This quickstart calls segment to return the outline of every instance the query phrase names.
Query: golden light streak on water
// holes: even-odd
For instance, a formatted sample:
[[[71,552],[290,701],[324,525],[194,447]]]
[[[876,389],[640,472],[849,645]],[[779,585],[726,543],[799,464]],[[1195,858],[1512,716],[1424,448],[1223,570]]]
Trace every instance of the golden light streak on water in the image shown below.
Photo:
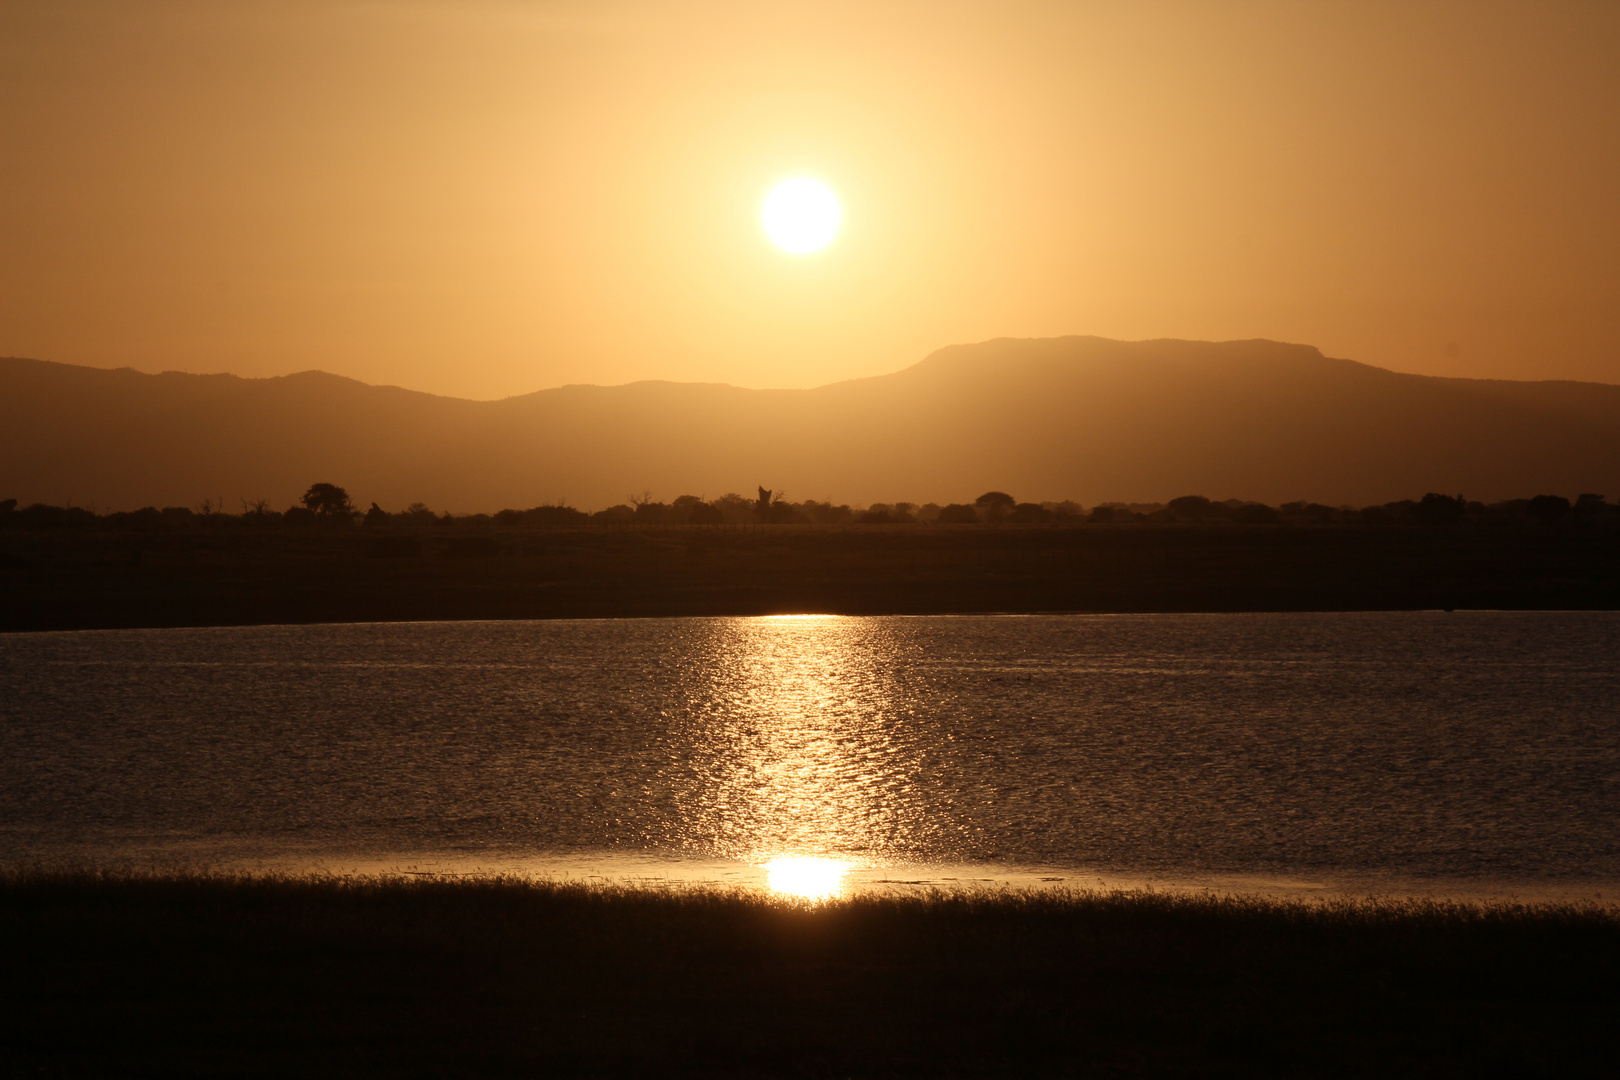
[[[677,819],[699,837],[710,839],[705,852],[768,867],[781,863],[786,880],[798,880],[811,860],[846,871],[916,845],[919,829],[914,756],[895,741],[894,675],[910,658],[904,635],[858,620],[833,616],[778,617],[716,623],[707,662],[694,666],[690,684],[697,726],[685,738],[708,753]],[[795,895],[822,895],[826,886],[818,884],[779,889]]]

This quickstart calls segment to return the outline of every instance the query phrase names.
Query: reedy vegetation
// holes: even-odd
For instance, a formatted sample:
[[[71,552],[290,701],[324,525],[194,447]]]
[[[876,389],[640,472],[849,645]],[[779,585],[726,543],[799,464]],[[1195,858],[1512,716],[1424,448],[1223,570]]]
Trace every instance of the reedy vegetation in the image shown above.
[[[871,893],[815,904],[741,890],[628,888],[489,877],[453,880],[20,870],[0,879],[7,1013],[2,1056],[14,1067],[72,1074],[186,1071],[226,1075],[852,1075],[1584,1075],[1604,1068],[1620,1003],[1620,912],[1605,905],[1486,903],[1388,898],[1288,901],[1249,896],[1060,889]]]

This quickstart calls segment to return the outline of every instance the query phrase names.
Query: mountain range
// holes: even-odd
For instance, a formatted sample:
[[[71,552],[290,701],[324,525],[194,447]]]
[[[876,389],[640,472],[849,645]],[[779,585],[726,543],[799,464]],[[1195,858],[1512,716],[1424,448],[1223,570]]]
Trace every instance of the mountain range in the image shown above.
[[[0,359],[0,497],[111,509],[264,499],[285,507],[316,480],[344,485],[359,504],[397,510],[416,502],[459,513],[559,502],[594,510],[648,492],[658,500],[770,487],[794,500],[964,502],[992,488],[1023,500],[1160,501],[1181,495],[1366,505],[1442,491],[1488,502],[1537,494],[1620,493],[1620,385],[1461,379],[1404,374],[1327,356],[1311,346],[1264,341],[1120,341],[1077,336],[950,346],[899,372],[808,389],[758,390],[723,385],[648,381],[618,386],[570,385],[497,401],[471,401],[364,383],[316,371],[272,378],[108,370],[19,358]]]

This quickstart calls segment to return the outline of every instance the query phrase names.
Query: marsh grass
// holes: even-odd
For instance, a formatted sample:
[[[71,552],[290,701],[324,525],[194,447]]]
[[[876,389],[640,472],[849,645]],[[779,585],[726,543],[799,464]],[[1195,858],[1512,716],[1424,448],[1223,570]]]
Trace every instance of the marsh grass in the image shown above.
[[[0,876],[1,1060],[12,1075],[637,1076],[1601,1076],[1612,1066],[1620,1022],[1620,914],[1610,907],[1395,900],[1288,902],[1250,897],[1132,892],[999,891],[870,895],[814,905],[778,900],[756,892],[587,886],[497,877],[462,879],[129,874],[36,870]]]

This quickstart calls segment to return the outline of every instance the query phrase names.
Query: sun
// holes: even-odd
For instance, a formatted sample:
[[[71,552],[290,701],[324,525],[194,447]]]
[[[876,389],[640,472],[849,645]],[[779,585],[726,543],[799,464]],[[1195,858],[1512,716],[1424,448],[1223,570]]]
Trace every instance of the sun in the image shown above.
[[[835,194],[821,181],[805,177],[797,177],[780,181],[769,193],[764,201],[761,212],[762,225],[770,239],[783,250],[796,254],[807,254],[825,247],[838,231],[841,219],[841,209]]]

